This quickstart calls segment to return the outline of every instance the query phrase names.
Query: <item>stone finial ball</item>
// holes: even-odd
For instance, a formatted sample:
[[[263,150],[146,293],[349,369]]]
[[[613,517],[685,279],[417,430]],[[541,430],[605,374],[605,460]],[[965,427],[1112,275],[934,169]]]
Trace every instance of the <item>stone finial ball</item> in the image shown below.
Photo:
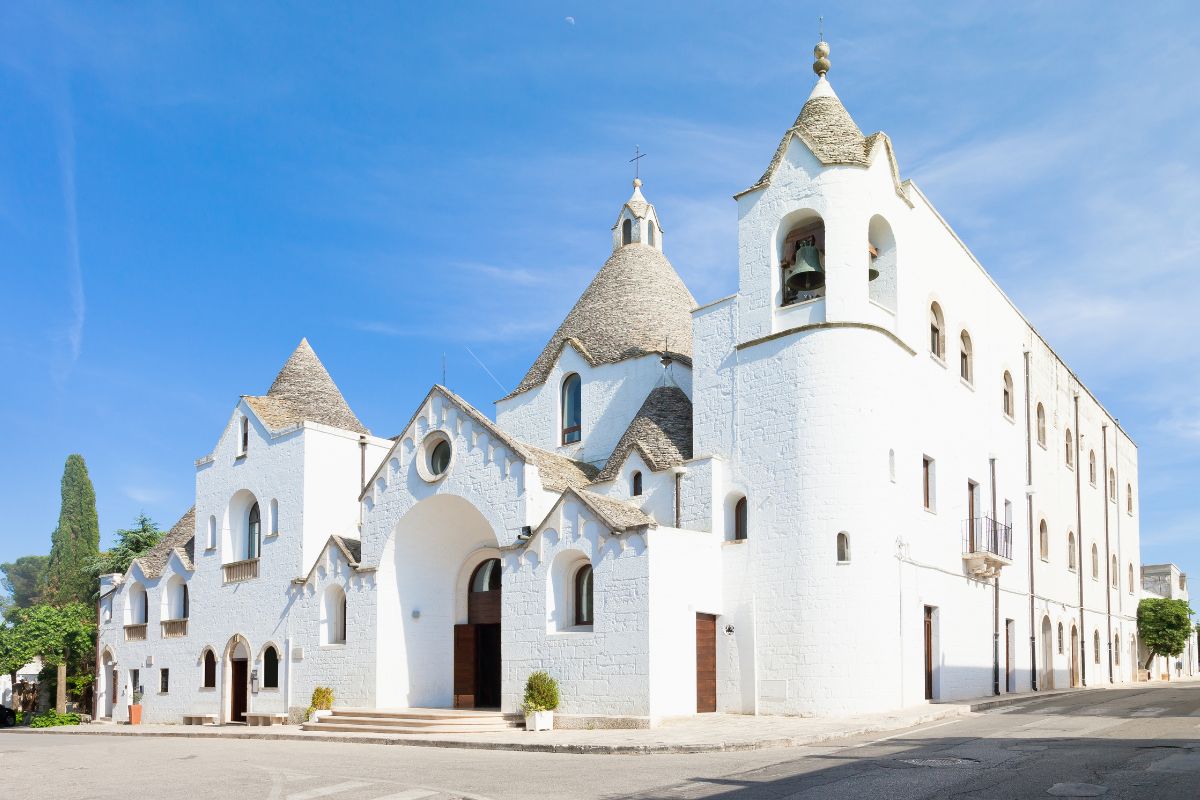
[[[830,53],[830,48],[828,43],[821,41],[814,48],[814,56],[819,59],[824,59],[828,57]]]
[[[815,60],[813,64],[813,69],[816,74],[821,75],[826,74],[829,70],[831,65],[828,58],[820,57]]]

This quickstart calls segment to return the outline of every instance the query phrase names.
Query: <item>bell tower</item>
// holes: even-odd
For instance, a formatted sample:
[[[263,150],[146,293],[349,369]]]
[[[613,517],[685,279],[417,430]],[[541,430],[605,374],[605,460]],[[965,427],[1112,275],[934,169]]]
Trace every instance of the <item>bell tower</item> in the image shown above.
[[[663,248],[662,243],[663,233],[654,206],[647,201],[641,191],[642,181],[636,177],[633,182],[633,194],[623,205],[613,228],[613,252],[627,245],[645,245],[661,252]]]

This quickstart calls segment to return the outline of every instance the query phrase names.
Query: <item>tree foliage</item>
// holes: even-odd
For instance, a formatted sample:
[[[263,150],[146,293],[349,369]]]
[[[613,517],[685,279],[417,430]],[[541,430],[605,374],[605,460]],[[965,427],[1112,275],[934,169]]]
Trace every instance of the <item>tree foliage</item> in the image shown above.
[[[42,604],[15,610],[0,636],[0,670],[11,673],[36,657],[41,657],[44,663],[54,665],[65,663],[72,655],[87,654],[91,652],[95,627],[93,609],[85,603],[72,603],[61,607]]]
[[[31,555],[17,558],[14,562],[0,564],[0,572],[4,573],[0,581],[0,585],[8,592],[15,607],[26,608],[35,604],[41,595],[46,579],[49,556]]]
[[[163,533],[157,524],[144,513],[140,513],[130,529],[118,529],[115,533],[117,541],[114,546],[94,559],[90,567],[93,586],[97,586],[99,576],[112,573],[124,574],[134,559],[143,555],[156,545],[161,538]]]
[[[1182,653],[1185,648],[1192,629],[1191,614],[1193,613],[1187,601],[1177,599],[1155,598],[1145,598],[1139,604],[1137,615],[1138,634],[1139,640],[1148,652],[1145,668],[1149,668],[1155,655],[1176,656]]]
[[[53,533],[44,599],[61,606],[76,601],[85,602],[94,597],[94,582],[91,567],[99,554],[99,531],[94,488],[91,482],[82,455],[72,454],[67,458],[61,483],[61,505],[58,525]]]

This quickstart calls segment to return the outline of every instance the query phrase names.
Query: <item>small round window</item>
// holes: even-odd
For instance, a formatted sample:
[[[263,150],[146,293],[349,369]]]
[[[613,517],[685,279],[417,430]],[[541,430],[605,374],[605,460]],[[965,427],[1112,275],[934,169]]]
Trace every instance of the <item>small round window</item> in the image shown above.
[[[439,476],[443,474],[449,466],[451,457],[451,447],[448,441],[443,439],[437,442],[431,451],[429,464],[431,473],[435,476]]]

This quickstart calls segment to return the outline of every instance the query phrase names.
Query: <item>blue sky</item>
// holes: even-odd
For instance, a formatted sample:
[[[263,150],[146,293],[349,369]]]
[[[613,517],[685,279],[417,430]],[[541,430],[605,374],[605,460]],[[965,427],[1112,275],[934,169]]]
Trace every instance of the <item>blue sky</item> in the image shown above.
[[[916,181],[1020,307],[1140,444],[1143,557],[1199,572],[1200,473],[1200,283],[1194,280],[1200,201],[1200,37],[1193,6],[1183,3],[777,3],[605,3],[305,4],[5,4],[0,10],[0,364],[0,561],[48,550],[64,457],[84,453],[96,486],[103,542],[143,509],[166,527],[192,503],[194,459],[208,452],[240,394],[262,394],[298,340],[307,335],[362,420],[378,434],[394,435],[448,360],[448,384],[486,412],[502,391],[469,355],[473,351],[508,388],[515,384],[609,251],[609,227],[630,188],[632,148],[642,147],[645,192],[663,217],[668,254],[701,303],[736,290],[736,214],[731,195],[755,181],[812,87],[811,51],[820,12],[832,47],[831,82],[862,129],[890,133],[904,176]]]

